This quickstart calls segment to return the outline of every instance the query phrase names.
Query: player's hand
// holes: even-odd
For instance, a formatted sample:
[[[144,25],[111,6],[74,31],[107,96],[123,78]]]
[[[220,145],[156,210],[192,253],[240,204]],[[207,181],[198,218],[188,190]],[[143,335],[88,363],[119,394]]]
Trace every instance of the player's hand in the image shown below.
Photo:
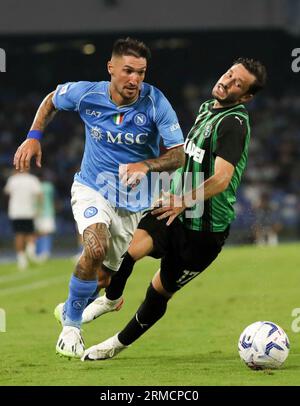
[[[149,169],[146,165],[141,162],[136,163],[122,164],[119,167],[119,177],[122,183],[133,188],[137,186],[140,182],[143,177],[145,177]]]
[[[166,225],[169,226],[175,219],[179,215],[186,209],[186,207],[181,196],[174,195],[163,191],[161,197],[154,203],[154,207],[150,214],[157,216],[157,219],[160,220],[168,218]]]
[[[41,165],[41,160],[42,156],[41,145],[39,141],[35,139],[26,139],[18,148],[15,154],[13,163],[15,167],[18,171],[22,172],[30,169],[30,163],[32,157],[36,157],[36,164],[40,169]]]

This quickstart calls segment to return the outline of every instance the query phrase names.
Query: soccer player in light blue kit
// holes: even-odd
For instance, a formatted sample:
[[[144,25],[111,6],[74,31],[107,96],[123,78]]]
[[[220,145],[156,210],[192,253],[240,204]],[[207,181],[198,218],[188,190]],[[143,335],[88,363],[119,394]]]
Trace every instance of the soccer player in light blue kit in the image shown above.
[[[22,171],[30,166],[31,157],[36,157],[36,166],[41,167],[41,147],[40,140],[45,127],[58,110],[77,111],[84,123],[86,138],[84,154],[80,170],[75,176],[71,192],[72,210],[80,232],[83,236],[84,251],[76,266],[69,285],[69,295],[63,310],[63,329],[57,341],[56,351],[63,356],[80,358],[85,350],[80,330],[83,311],[87,304],[97,298],[99,287],[109,286],[112,271],[117,271],[122,261],[122,255],[126,252],[134,232],[141,217],[141,210],[150,205],[150,195],[144,204],[134,205],[124,199],[124,185],[128,193],[133,187],[137,192],[144,178],[152,172],[169,171],[182,166],[184,161],[183,136],[175,113],[165,96],[156,88],[143,82],[150,55],[150,51],[146,45],[134,39],[118,39],[113,47],[112,56],[107,66],[111,78],[111,82],[77,82],[60,85],[46,97],[39,108],[26,140],[22,143],[16,152],[14,162],[16,169]],[[159,146],[161,139],[167,151],[159,157]],[[111,302],[112,306],[119,305]]]

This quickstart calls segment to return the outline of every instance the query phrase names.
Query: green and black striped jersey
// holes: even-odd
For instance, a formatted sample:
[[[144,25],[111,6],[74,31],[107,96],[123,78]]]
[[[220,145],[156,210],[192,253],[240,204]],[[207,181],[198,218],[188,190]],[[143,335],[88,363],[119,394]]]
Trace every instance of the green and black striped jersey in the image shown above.
[[[249,117],[246,108],[241,104],[232,107],[216,109],[213,108],[214,100],[209,100],[201,105],[194,125],[188,135],[186,139],[184,147],[186,155],[186,159],[185,166],[176,172],[171,190],[175,193],[183,187],[183,191],[186,192],[198,187],[202,181],[207,179],[214,174],[214,166],[216,157],[219,156],[234,165],[235,169],[230,183],[227,189],[223,192],[205,201],[204,200],[202,213],[197,214],[196,207],[185,212],[179,217],[186,227],[193,230],[200,231],[220,232],[225,230],[235,217],[233,206],[236,200],[236,193],[246,166],[247,162],[250,133]],[[191,210],[194,210],[194,215],[191,217]],[[187,173],[190,177],[187,183]],[[202,172],[202,177],[198,175]]]

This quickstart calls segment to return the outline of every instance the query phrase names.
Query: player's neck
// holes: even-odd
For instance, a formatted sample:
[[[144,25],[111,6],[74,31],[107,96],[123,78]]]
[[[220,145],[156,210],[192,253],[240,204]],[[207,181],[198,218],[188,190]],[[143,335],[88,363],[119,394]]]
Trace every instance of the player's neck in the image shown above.
[[[236,105],[240,104],[240,102],[237,102],[229,104],[222,104],[217,100],[215,99],[213,106],[214,109],[228,108],[233,107]]]
[[[112,102],[118,106],[117,107],[130,105],[136,102],[139,97],[140,93],[138,93],[137,97],[136,97],[132,99],[127,99],[123,98],[120,94],[112,89],[112,87],[110,87],[109,92],[109,96]]]

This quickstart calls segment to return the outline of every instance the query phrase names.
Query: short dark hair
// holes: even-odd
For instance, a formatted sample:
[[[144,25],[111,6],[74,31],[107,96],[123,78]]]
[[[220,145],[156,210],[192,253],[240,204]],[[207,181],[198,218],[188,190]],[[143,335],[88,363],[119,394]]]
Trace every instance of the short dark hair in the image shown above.
[[[251,73],[251,74],[255,76],[256,79],[252,85],[251,84],[247,93],[251,94],[255,94],[259,91],[264,88],[267,78],[267,72],[265,66],[259,61],[254,59],[248,58],[240,57],[232,63],[234,64],[232,65],[241,64]]]
[[[149,48],[141,41],[128,37],[124,39],[119,39],[114,43],[112,53],[113,56],[119,56],[128,55],[133,56],[139,58],[144,58],[148,61],[150,60],[151,56],[151,52]]]

